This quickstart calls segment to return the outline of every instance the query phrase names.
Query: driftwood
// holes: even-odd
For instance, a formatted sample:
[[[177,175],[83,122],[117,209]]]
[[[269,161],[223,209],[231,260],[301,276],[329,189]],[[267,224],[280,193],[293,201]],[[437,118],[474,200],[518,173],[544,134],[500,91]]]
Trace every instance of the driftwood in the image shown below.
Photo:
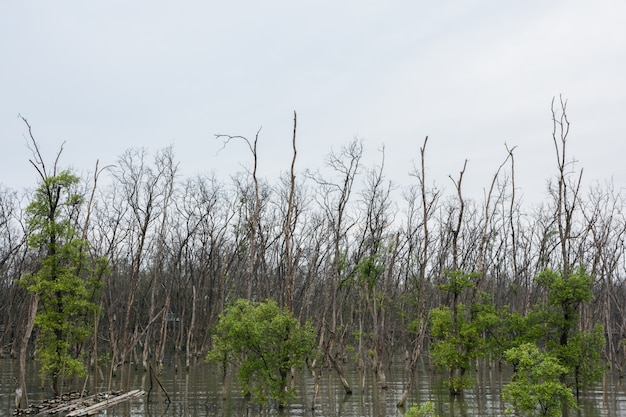
[[[75,410],[71,412],[66,415],[68,417],[90,415],[92,415],[117,404],[124,402],[131,399],[137,398],[144,395],[146,393],[142,390],[137,389],[105,400],[90,406],[84,408],[80,408]]]
[[[105,392],[87,396],[82,396],[76,392],[69,394],[65,394],[50,400],[45,400],[41,403],[37,404],[32,404],[27,410],[16,410],[16,415],[34,415],[38,416],[51,415],[80,416],[95,414],[114,405],[145,395],[144,390],[135,390],[124,393],[120,391]]]
[[[37,415],[50,415],[73,410],[82,406],[85,404],[91,404],[98,401],[98,397],[102,397],[103,394],[95,394],[90,396],[79,398],[81,397],[75,398],[74,395],[66,395],[61,397],[46,401],[38,405],[31,405],[31,407],[36,408],[40,410]],[[78,393],[72,393],[78,395]]]

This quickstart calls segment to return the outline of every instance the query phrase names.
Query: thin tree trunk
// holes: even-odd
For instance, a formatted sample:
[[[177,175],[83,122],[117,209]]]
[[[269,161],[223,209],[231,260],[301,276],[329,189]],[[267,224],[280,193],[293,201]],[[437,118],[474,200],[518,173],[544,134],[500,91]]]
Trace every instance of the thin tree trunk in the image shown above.
[[[285,308],[293,314],[294,286],[294,270],[292,248],[292,235],[293,233],[292,220],[295,190],[295,165],[297,153],[296,146],[296,113],[294,110],[293,138],[292,139],[293,154],[290,171],[290,186],[287,210],[284,228],[285,250],[285,260],[284,265],[285,271],[284,300]]]
[[[170,304],[171,300],[169,292],[166,297],[164,309],[161,326],[160,333],[160,338],[157,353],[156,359],[158,363],[158,374],[161,375],[163,368],[163,362],[165,353],[165,349],[167,342],[167,334],[168,320],[170,309]],[[175,317],[171,316],[174,324],[176,319]]]
[[[21,408],[25,409],[29,407],[28,400],[27,389],[25,380],[26,378],[26,360],[28,344],[32,333],[39,300],[38,295],[34,295],[31,299],[31,303],[28,312],[27,322],[24,331],[21,343],[19,359],[20,369],[18,388],[21,389],[22,395],[22,400],[19,404]]]
[[[333,367],[337,373],[341,383],[343,387],[346,394],[352,394],[352,390],[349,383],[345,377],[345,375],[341,366],[339,362],[331,353],[330,350],[328,356],[330,360]]]
[[[144,372],[149,371],[149,362],[148,360],[150,352],[151,326],[150,328],[149,324],[146,328],[145,333],[144,343],[142,355],[142,364]],[[151,294],[151,298],[148,316],[151,320],[154,315],[156,299],[156,274],[153,276],[150,294]]]
[[[415,379],[416,371],[418,360],[421,354],[425,332],[425,322],[424,317],[420,317],[419,331],[417,339],[414,344],[410,362],[408,379],[403,391],[401,398],[396,405],[399,407],[404,407],[409,396]]]
[[[196,289],[194,284],[192,287],[192,307],[191,318],[189,328],[187,333],[186,350],[186,370],[189,371],[190,366],[191,346],[192,336],[195,329],[196,311]]]

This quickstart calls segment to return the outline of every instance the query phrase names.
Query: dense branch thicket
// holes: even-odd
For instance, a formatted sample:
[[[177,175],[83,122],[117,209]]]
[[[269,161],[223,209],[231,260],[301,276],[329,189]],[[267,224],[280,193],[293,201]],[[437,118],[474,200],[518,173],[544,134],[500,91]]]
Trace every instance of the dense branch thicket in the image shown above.
[[[151,155],[143,149],[126,150],[114,166],[103,171],[88,214],[86,209],[73,214],[74,228],[90,242],[89,255],[94,259],[107,257],[111,273],[104,278],[96,338],[87,342],[116,368],[124,364],[161,365],[166,357],[178,356],[187,362],[204,357],[211,347],[211,335],[220,314],[229,303],[241,298],[257,301],[275,299],[302,321],[310,319],[316,328],[322,360],[341,370],[342,359],[377,371],[384,386],[384,370],[396,352],[418,355],[430,339],[424,336],[427,312],[442,305],[471,304],[481,294],[487,294],[495,307],[526,315],[537,301],[546,298],[545,289],[533,279],[548,267],[566,274],[569,268],[584,265],[592,278],[592,300],[581,307],[580,330],[592,331],[598,319],[604,327],[606,346],[603,355],[614,370],[624,373],[626,326],[626,274],[624,194],[611,185],[582,186],[582,173],[565,155],[568,121],[555,114],[554,139],[557,161],[547,200],[538,207],[523,207],[515,183],[514,148],[503,152],[503,164],[494,164],[494,175],[483,202],[465,198],[462,186],[464,166],[449,195],[424,176],[429,159],[425,140],[408,188],[399,188],[385,175],[384,152],[376,166],[362,166],[363,144],[357,139],[328,154],[323,171],[294,176],[293,171],[273,184],[261,179],[254,174],[242,171],[225,184],[210,176],[180,178],[172,147]],[[0,186],[0,346],[4,354],[18,355],[27,323],[31,297],[15,283],[37,266],[39,254],[27,245],[25,210],[33,195]],[[457,293],[439,290],[448,283],[449,272],[459,270],[477,277],[471,290]],[[285,282],[294,287],[283,297]],[[84,179],[85,190],[91,190],[91,181]]]

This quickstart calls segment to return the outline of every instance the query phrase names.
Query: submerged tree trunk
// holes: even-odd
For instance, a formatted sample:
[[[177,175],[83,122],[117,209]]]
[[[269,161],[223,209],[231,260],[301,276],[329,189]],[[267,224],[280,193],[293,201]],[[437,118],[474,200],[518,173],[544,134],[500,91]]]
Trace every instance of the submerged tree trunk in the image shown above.
[[[159,342],[157,346],[156,359],[158,366],[158,374],[161,375],[163,368],[163,362],[165,354],[165,349],[167,341],[167,333],[168,321],[170,318],[174,324],[176,319],[172,314],[170,317],[170,301],[171,301],[169,293],[166,296],[165,304],[162,319],[160,331],[160,337]]]
[[[192,287],[192,305],[191,318],[189,328],[187,333],[186,348],[186,370],[189,371],[190,366],[191,346],[192,336],[195,329],[196,311],[196,288],[194,284]]]
[[[424,318],[421,316],[420,321],[418,337],[414,343],[411,358],[407,383],[406,383],[400,399],[397,404],[398,407],[404,407],[409,396],[413,385],[414,384],[417,366],[418,361],[421,354],[425,332],[425,327]]]
[[[17,395],[18,389],[21,390],[22,396],[18,405],[16,400],[16,408],[26,409],[29,405],[25,380],[26,378],[26,360],[28,344],[32,333],[39,300],[38,296],[34,295],[31,299],[31,302],[28,311],[26,326],[22,338],[20,348],[19,363],[20,369],[18,385],[16,389],[16,397]]]
[[[342,368],[339,362],[336,357],[329,352],[328,356],[338,376],[346,394],[352,394],[352,390],[349,383],[346,378]]]

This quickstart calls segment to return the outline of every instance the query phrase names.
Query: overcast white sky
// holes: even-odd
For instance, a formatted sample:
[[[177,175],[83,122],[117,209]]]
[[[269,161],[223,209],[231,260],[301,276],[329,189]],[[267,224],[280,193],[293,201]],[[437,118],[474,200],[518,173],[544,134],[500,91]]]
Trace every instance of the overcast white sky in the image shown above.
[[[221,144],[213,135],[223,133],[253,137],[260,127],[259,174],[271,178],[290,168],[293,110],[298,111],[298,170],[320,167],[329,150],[339,148],[356,136],[363,139],[367,152],[363,162],[369,165],[378,160],[377,149],[385,144],[387,176],[398,184],[405,184],[425,136],[429,135],[427,162],[432,181],[451,189],[448,173],[456,176],[465,159],[469,159],[466,175],[467,195],[479,199],[506,153],[504,145],[516,146],[517,182],[528,202],[543,198],[547,178],[555,172],[550,105],[553,95],[567,98],[571,128],[569,152],[585,170],[585,184],[613,179],[618,188],[626,186],[624,122],[626,118],[626,4],[625,0],[511,1],[324,1],[163,1],[159,0],[55,1],[3,0],[0,4],[0,183],[15,188],[35,185],[36,179],[25,144],[26,127],[16,115],[26,116],[49,160],[66,141],[61,164],[86,173],[99,161],[110,165],[129,147],[146,147],[152,152],[172,144],[183,176],[213,172],[226,177],[251,160],[245,145],[235,144],[218,154]]]

